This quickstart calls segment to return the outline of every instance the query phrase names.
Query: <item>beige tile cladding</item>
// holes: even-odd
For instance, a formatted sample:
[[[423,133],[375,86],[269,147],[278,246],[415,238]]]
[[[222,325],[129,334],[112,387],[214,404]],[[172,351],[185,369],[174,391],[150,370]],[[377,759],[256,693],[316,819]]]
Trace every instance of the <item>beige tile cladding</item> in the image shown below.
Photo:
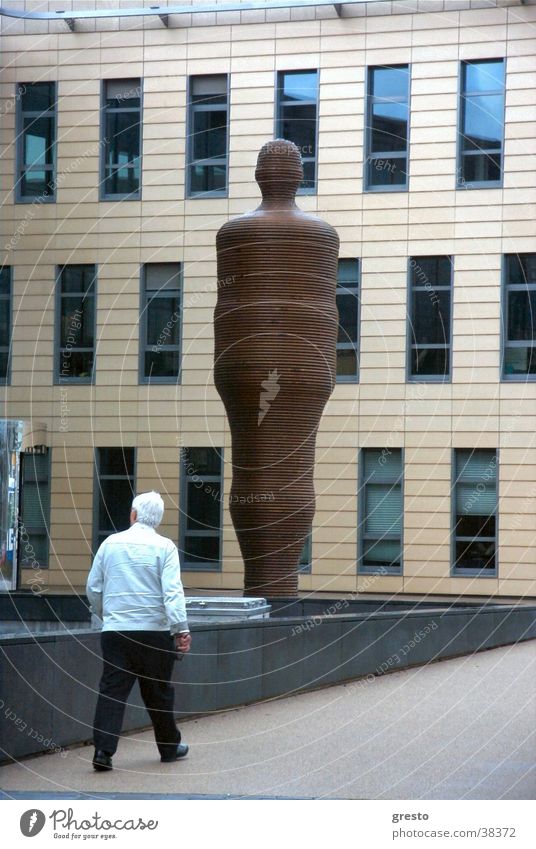
[[[205,16],[194,14],[181,26],[163,27],[157,19],[86,21],[72,34],[62,22],[46,24],[2,18],[0,240],[2,259],[14,268],[13,385],[0,389],[4,415],[47,421],[52,449],[51,558],[45,577],[51,588],[83,588],[90,560],[92,526],[93,446],[137,445],[137,487],[161,489],[167,508],[163,532],[176,539],[180,496],[178,460],[180,445],[218,445],[225,450],[224,499],[230,490],[230,437],[223,407],[212,383],[212,316],[216,299],[214,233],[230,217],[252,208],[259,198],[252,174],[259,146],[273,135],[276,70],[320,68],[318,194],[301,199],[299,205],[332,221],[341,235],[341,256],[362,258],[360,384],[338,384],[327,406],[318,437],[312,571],[299,580],[303,591],[523,596],[536,593],[536,384],[499,382],[501,254],[535,250],[536,188],[534,133],[536,124],[535,7],[501,3],[473,9],[469,2],[423,3],[374,4],[338,19],[333,9],[252,11]],[[503,189],[455,191],[458,60],[503,56],[508,58]],[[499,577],[487,579],[450,577],[451,449],[470,447],[499,448]],[[405,373],[407,257],[445,253],[454,256],[453,375],[450,385],[408,384]],[[362,193],[365,70],[369,64],[411,63],[411,161],[408,193]],[[358,450],[363,447],[404,447],[404,576],[357,575]],[[197,73],[231,73],[229,198],[184,199],[186,76]],[[183,372],[179,386],[138,386],[139,272],[141,263],[159,261],[184,263]],[[100,80],[139,76],[144,79],[143,199],[120,203],[98,201]],[[50,205],[13,204],[15,141],[14,83],[57,79],[59,88],[57,203]],[[98,264],[97,373],[95,386],[53,386],[54,280],[58,263]],[[240,589],[243,571],[236,538],[226,509],[223,528],[223,572],[184,574],[188,588]],[[11,8],[37,8],[36,3],[10,0]]]

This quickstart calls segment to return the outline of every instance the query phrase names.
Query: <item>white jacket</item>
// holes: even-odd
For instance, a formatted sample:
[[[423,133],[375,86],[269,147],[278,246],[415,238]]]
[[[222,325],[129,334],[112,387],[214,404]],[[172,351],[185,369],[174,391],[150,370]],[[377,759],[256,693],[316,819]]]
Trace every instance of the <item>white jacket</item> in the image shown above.
[[[96,554],[87,580],[86,591],[92,612],[103,620],[103,630],[123,631],[130,630],[168,630],[174,633],[188,630],[184,593],[180,575],[180,566],[177,548],[171,540],[160,535],[150,526],[136,522],[128,530],[110,535],[100,546]]]

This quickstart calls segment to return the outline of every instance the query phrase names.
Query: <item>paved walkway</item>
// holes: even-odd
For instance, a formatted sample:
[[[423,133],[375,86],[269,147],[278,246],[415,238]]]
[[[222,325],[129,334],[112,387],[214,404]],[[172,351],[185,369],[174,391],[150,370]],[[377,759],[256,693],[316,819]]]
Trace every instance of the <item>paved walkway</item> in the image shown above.
[[[72,797],[92,793],[165,795],[175,797],[255,797],[381,799],[536,799],[536,640],[376,678],[373,682],[355,682],[182,722],[183,740],[191,746],[188,759],[169,765],[160,764],[151,731],[124,737],[114,758],[114,771],[96,774],[91,767],[92,747],[72,748],[65,757],[54,753],[0,768],[0,782],[4,797],[17,790],[24,796],[64,793]]]

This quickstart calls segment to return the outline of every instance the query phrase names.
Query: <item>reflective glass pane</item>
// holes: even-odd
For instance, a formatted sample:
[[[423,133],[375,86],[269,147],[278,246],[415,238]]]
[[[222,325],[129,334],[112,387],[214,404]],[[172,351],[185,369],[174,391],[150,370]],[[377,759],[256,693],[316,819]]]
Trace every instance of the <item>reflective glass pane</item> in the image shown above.
[[[443,343],[450,344],[450,291],[440,290],[436,291],[432,289],[428,291],[417,290],[412,293],[413,304],[411,329],[413,340],[413,344],[434,343],[438,344]]]
[[[386,540],[371,541],[367,540],[364,544],[363,559],[363,567],[374,568],[381,566],[388,568],[398,569],[400,567],[401,547],[399,542]]]
[[[440,376],[447,377],[450,372],[450,352],[448,348],[435,348],[431,349],[424,346],[420,346],[412,348],[411,357],[411,372],[412,376]]]
[[[180,296],[170,297],[157,296],[152,298],[148,303],[146,312],[147,334],[147,344],[152,346],[175,345],[179,343],[180,335]]]
[[[8,367],[9,355],[7,351],[0,351],[0,379],[5,380],[7,376],[8,372]]]
[[[430,256],[428,257],[412,257],[410,261],[410,265],[412,285],[417,286],[424,286],[428,289],[437,286],[451,286],[451,262],[449,256]]]
[[[55,188],[54,183],[54,178],[51,170],[30,170],[23,173],[20,182],[20,190],[21,196],[25,198],[48,197],[53,197]]]
[[[510,291],[508,294],[508,314],[507,329],[509,341],[522,341],[527,340],[532,341],[536,340],[536,290],[526,290],[524,291]]]
[[[464,103],[464,112],[465,116],[462,143],[464,150],[478,148],[486,150],[495,149],[500,149],[502,145],[504,112],[502,95],[488,95],[467,98]]]
[[[194,193],[199,193],[213,191],[225,191],[227,182],[227,165],[225,161],[220,165],[209,165],[195,164],[190,167],[190,190]]]
[[[506,256],[506,277],[507,283],[513,284],[536,283],[536,253],[531,254],[511,254]]]
[[[504,63],[501,59],[496,61],[469,63],[465,63],[465,92],[479,92],[494,91],[502,89],[504,85]]]
[[[189,476],[198,475],[204,475],[219,476],[221,472],[221,454],[219,450],[214,448],[184,448],[181,455],[184,466],[185,474]]]
[[[504,371],[505,375],[536,375],[536,347],[531,346],[521,347],[510,347],[506,346],[504,354]]]
[[[318,75],[316,71],[300,71],[294,73],[288,72],[280,75],[281,96],[283,100],[300,101],[306,100],[308,101],[317,99]]]
[[[112,448],[98,448],[99,470],[101,475],[134,475],[134,467],[135,453],[133,448],[110,447]]]
[[[193,128],[192,149],[193,159],[196,160],[221,157],[225,157],[227,152],[227,110],[216,110],[214,111],[195,111],[193,118]]]
[[[316,105],[301,105],[299,106],[283,108],[281,111],[281,119],[279,128],[279,132],[282,138],[294,142],[299,149],[302,157],[314,156],[316,152]]]
[[[9,345],[10,329],[10,322],[11,312],[9,299],[0,298],[0,345]]]
[[[99,483],[100,488],[99,507],[99,530],[113,533],[128,529],[131,506],[134,495],[130,481],[126,479],[111,480],[102,478]]]
[[[501,153],[491,154],[464,155],[462,169],[463,176],[461,182],[469,184],[473,182],[501,181]]]
[[[300,188],[306,190],[315,188],[315,160],[303,162],[303,166],[304,178],[301,184],[300,183]]]
[[[464,541],[458,541],[456,544],[456,567],[466,569],[479,569],[493,570],[495,567],[495,543],[491,541],[487,542],[483,541],[474,541],[470,542]]]
[[[59,366],[59,375],[60,381],[65,379],[76,378],[91,378],[94,360],[94,355],[93,351],[79,351],[69,348],[65,348],[60,351]]]
[[[53,159],[54,125],[53,119],[48,117],[38,118],[31,117],[24,119],[23,137],[24,141],[24,149],[23,153],[24,161],[24,166],[28,168],[48,165],[52,165]]]
[[[372,71],[372,92],[375,98],[383,98],[387,99],[400,98],[407,99],[409,75],[408,66],[396,68],[395,67],[375,68]]]
[[[129,166],[122,166],[112,169],[106,169],[105,190],[105,194],[110,195],[127,195],[133,193],[138,192],[140,187],[140,167],[138,161],[133,167]]]
[[[41,82],[39,83],[28,83],[22,84],[19,88],[19,95],[22,111],[43,112],[53,108],[55,104],[55,82]]]
[[[375,103],[372,108],[372,152],[405,151],[407,144],[407,105],[400,103]]]
[[[107,142],[106,161],[109,168],[124,165],[140,156],[140,115],[139,110],[125,112],[111,113],[107,115]]]
[[[145,352],[145,377],[150,378],[164,377],[169,378],[177,377],[179,373],[179,351],[170,351],[158,349],[155,351],[149,350]]]
[[[186,525],[187,531],[196,530],[218,530],[220,525],[221,489],[219,481],[188,481],[187,486],[187,508]]]
[[[402,496],[400,484],[367,484],[365,491],[365,526],[367,535],[380,537],[386,535],[400,534],[402,525]]]
[[[186,533],[184,543],[184,549],[181,553],[185,562],[192,563],[209,563],[215,566],[219,562],[220,550],[220,542],[218,536],[211,536],[207,537],[197,536],[191,536]]]
[[[94,292],[96,269],[94,265],[70,265],[64,267],[61,271],[61,291],[65,294]]]
[[[367,165],[368,186],[406,185],[407,180],[407,172],[406,157],[393,157],[371,158],[369,157]]]
[[[338,342],[357,342],[358,334],[358,298],[351,294],[345,294],[339,293],[336,299],[339,317],[338,336]]]
[[[337,280],[338,285],[348,288],[357,287],[359,284],[359,261],[355,259],[340,259],[338,263]]]
[[[4,266],[0,268],[0,295],[10,295],[10,279],[11,281],[10,266]]]
[[[337,352],[337,376],[353,377],[357,375],[358,364],[357,359],[357,352],[353,349],[339,349]]]
[[[61,300],[61,329],[60,342],[61,346],[80,347],[92,347],[94,342],[94,297],[90,296],[86,298],[78,296],[63,296]]]
[[[462,514],[456,516],[456,537],[495,537],[495,516],[475,514]]]

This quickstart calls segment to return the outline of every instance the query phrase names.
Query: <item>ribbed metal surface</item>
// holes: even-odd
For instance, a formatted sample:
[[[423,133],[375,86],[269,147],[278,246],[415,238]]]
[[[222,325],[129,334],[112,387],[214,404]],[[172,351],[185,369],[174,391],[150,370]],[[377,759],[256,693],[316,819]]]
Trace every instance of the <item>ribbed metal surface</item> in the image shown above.
[[[304,213],[295,206],[295,194],[302,177],[301,158],[297,147],[280,139],[266,144],[260,151],[255,175],[264,197],[259,209],[226,223],[217,234],[218,298],[214,318],[215,340],[215,383],[224,403],[231,428],[233,477],[229,507],[245,563],[245,595],[290,596],[297,593],[297,569],[303,544],[312,523],[315,507],[313,479],[316,435],[323,409],[332,391],[335,379],[338,318],[335,295],[339,240],[335,229],[319,219]]]

